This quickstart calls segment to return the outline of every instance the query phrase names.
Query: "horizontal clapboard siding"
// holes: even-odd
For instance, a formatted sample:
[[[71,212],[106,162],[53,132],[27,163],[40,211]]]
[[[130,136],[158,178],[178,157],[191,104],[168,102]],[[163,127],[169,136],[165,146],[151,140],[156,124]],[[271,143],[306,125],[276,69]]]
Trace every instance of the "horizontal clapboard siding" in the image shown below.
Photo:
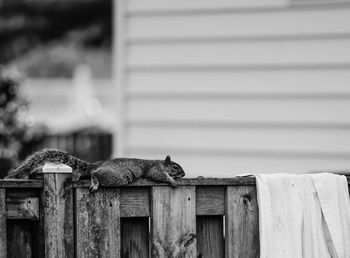
[[[234,12],[226,11],[222,13],[202,13],[192,15],[188,14],[161,15],[129,16],[127,22],[128,28],[126,34],[126,39],[149,38],[183,38],[204,37],[208,38],[225,37],[262,37],[280,35],[278,36],[297,35],[309,35],[349,33],[350,29],[348,25],[350,22],[350,8],[343,8],[319,9],[299,9],[285,8],[284,10],[274,11]],[[200,0],[196,4],[201,5]]]
[[[319,155],[306,156],[301,152],[294,153],[284,152],[271,152],[266,150],[261,152],[238,152],[220,153],[214,150],[210,152],[205,152],[200,150],[184,151],[182,149],[176,150],[165,148],[161,149],[149,148],[145,149],[137,148],[129,148],[130,155],[145,158],[165,158],[166,153],[170,153],[174,161],[180,162],[186,172],[186,176],[195,177],[199,176],[220,177],[230,177],[247,173],[279,173],[283,172],[294,173],[299,173],[317,171],[349,170],[349,162],[347,157],[337,155],[333,156],[318,154]]]
[[[146,2],[138,0],[129,0],[126,4],[126,12],[133,14],[146,14],[170,12],[193,12],[204,11],[206,10],[212,12],[213,10],[217,10],[221,11],[230,8],[236,9],[237,8],[256,8],[277,7],[279,6],[284,7],[288,1],[274,0],[263,0],[259,1],[251,0],[240,0],[230,1],[220,0],[214,2],[210,0],[192,1],[183,0],[173,1],[151,0]]]
[[[346,115],[346,111],[350,109],[350,99],[313,100],[305,99],[298,100],[288,99],[266,99],[236,100],[224,99],[220,100],[216,99],[201,99],[197,100],[185,99],[163,99],[142,100],[128,100],[128,116],[131,120],[142,119],[161,119],[188,120],[197,119],[201,120],[218,121],[226,120],[231,121],[251,121],[266,122],[270,121],[297,122],[350,122],[350,116]]]
[[[160,128],[136,126],[129,129],[129,143],[131,146],[144,147],[152,146],[156,148],[165,148],[164,143],[167,143],[166,147],[174,149],[192,149],[194,145],[198,148],[206,150],[215,149],[222,149],[223,151],[240,150],[263,151],[267,149],[273,151],[277,151],[281,150],[288,151],[319,152],[319,151],[340,152],[350,155],[350,130],[332,129],[315,130],[313,129],[287,129],[283,130],[279,129],[262,129],[258,130],[254,128],[223,128],[193,127],[189,128],[183,127],[177,127]],[[328,139],[323,138],[326,135],[330,135]]]
[[[311,94],[318,95],[323,94],[326,96],[333,94],[346,94],[350,93],[350,89],[349,85],[350,79],[350,69],[326,69],[321,71],[317,70],[290,70],[277,72],[273,70],[267,71],[249,71],[215,70],[203,72],[201,71],[178,71],[130,72],[128,78],[128,89],[129,94],[159,94],[163,93],[172,94],[186,94],[190,93],[197,94],[215,94],[219,93],[228,94],[256,94],[260,93],[269,94]]]
[[[151,0],[144,2],[137,0],[130,0],[126,2],[126,10],[128,14],[139,15],[153,15],[158,14],[162,15],[172,13],[187,13],[216,12],[232,12],[236,11],[240,12],[243,10],[249,11],[260,10],[280,10],[290,6],[295,7],[300,6],[312,8],[327,8],[327,9],[349,4],[349,0],[335,0],[331,1],[327,0],[265,0],[258,1],[254,0],[239,0],[231,1],[221,0],[217,1],[205,0],[201,0],[198,4],[198,1],[189,1],[183,0],[173,1]]]
[[[229,65],[237,66],[242,65],[292,65],[299,64],[303,65],[324,64],[350,64],[350,52],[347,51],[350,45],[350,37],[349,39],[335,40],[331,39],[323,40],[290,41],[254,42],[200,43],[172,44],[152,44],[132,46],[129,47],[129,56],[127,65],[131,66],[163,66],[174,65],[172,66],[190,65],[194,66]]]
[[[345,169],[350,166],[350,116],[346,113],[350,108],[350,6],[348,1],[338,1],[332,4],[277,0],[250,1],[186,1],[133,0],[126,1],[122,12],[123,38],[118,41],[124,51],[120,57],[122,69],[118,69],[123,95],[123,122],[124,128],[122,146],[125,155],[149,158],[160,158],[166,154],[170,154],[183,165],[190,176],[219,174],[224,177],[247,172],[300,172],[329,169]]]

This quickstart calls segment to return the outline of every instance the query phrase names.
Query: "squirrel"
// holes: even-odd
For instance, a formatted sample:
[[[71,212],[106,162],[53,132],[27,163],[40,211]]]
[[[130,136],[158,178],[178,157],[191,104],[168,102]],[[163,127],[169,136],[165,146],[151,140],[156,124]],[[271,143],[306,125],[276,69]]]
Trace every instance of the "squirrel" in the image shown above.
[[[33,154],[26,158],[24,162],[18,167],[12,170],[4,179],[25,179],[35,172],[47,162],[62,163],[71,167],[73,170],[72,180],[76,181],[80,179],[84,179],[91,178],[91,184],[89,188],[91,193],[96,192],[100,184],[103,186],[122,186],[130,183],[141,177],[150,179],[156,181],[169,183],[173,187],[177,186],[175,179],[181,178],[185,176],[185,172],[180,165],[172,161],[169,155],[163,160],[150,160],[130,158],[117,158],[109,160],[90,163],[77,158],[61,150],[52,150],[44,149]]]

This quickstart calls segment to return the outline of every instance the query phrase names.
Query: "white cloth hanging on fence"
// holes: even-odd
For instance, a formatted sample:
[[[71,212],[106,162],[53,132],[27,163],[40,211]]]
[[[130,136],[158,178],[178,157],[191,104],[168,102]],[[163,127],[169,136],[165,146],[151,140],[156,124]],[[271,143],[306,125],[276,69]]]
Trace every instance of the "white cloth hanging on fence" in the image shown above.
[[[326,258],[332,257],[341,258],[350,258],[350,203],[346,176],[323,173],[321,174],[295,175],[289,174],[262,174],[256,175],[259,212],[260,258]]]

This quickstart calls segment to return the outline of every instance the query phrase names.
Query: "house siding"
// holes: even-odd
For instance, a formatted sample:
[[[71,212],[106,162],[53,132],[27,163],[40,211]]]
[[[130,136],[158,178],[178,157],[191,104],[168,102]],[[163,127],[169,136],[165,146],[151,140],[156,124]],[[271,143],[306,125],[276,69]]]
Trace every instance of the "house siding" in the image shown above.
[[[170,154],[176,160],[182,163],[190,176],[209,175],[231,176],[242,173],[273,172],[293,172],[298,173],[316,170],[331,170],[350,168],[350,117],[347,112],[350,108],[350,5],[345,2],[332,5],[298,5],[281,0],[252,1],[149,1],[133,0],[123,2],[122,15],[117,20],[123,24],[123,33],[117,44],[122,44],[123,54],[116,53],[116,61],[119,66],[118,76],[123,77],[120,81],[123,119],[120,120],[123,139],[116,142],[117,150],[122,150],[118,155],[158,158]]]

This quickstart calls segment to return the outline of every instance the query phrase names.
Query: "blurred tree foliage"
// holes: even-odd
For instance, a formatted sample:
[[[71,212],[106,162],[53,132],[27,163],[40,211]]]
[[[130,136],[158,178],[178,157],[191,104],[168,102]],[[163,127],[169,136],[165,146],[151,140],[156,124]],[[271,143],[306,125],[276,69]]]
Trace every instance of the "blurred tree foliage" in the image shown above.
[[[18,96],[18,89],[21,79],[18,73],[14,70],[4,68],[0,66],[0,148],[0,178],[6,175],[10,168],[16,165],[17,161],[24,158],[28,154],[27,150],[31,149],[36,145],[41,143],[46,135],[46,129],[40,126],[36,126],[34,119],[27,114],[27,103]]]
[[[48,1],[34,0],[1,0],[0,5],[0,64],[6,64],[24,56],[28,59],[25,55],[32,52],[31,57],[35,57],[32,62],[45,62],[47,66],[52,65],[56,70],[68,75],[76,64],[80,62],[85,50],[107,49],[109,52],[111,47],[112,23],[112,0],[52,0]],[[49,72],[41,71],[45,77],[55,77]],[[57,50],[61,50],[60,54],[57,54]]]

